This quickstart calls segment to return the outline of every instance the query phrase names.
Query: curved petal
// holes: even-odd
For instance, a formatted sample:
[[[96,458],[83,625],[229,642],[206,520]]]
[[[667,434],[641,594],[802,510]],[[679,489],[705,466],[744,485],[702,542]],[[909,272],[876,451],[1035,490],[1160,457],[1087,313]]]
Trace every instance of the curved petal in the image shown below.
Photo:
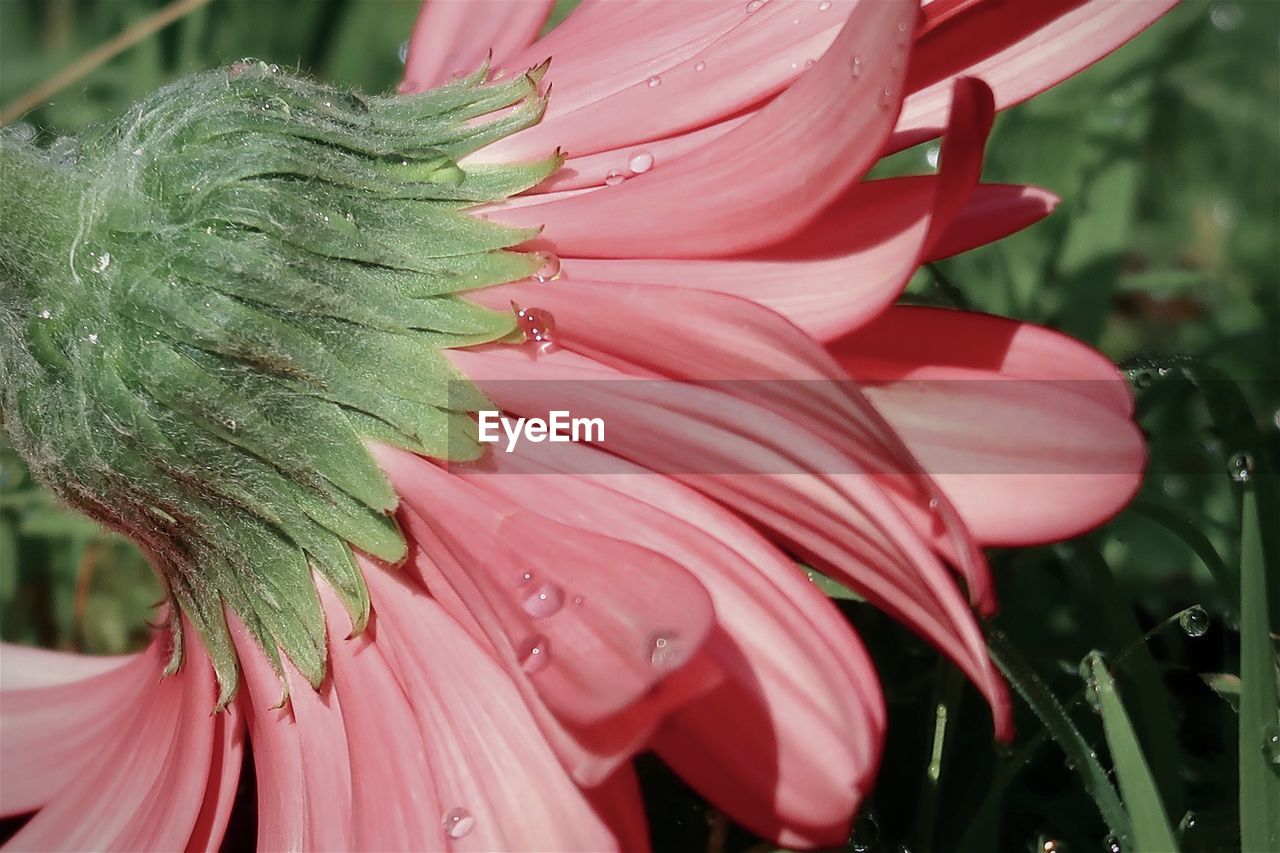
[[[1087,347],[1048,330],[979,315],[917,309],[894,309],[863,342],[857,334],[837,344],[838,357],[854,377],[885,377],[883,383],[867,389],[867,395],[901,435],[951,499],[976,535],[986,544],[1023,545],[1068,538],[1098,525],[1119,511],[1139,488],[1146,454],[1142,434],[1130,418],[1127,386],[1112,365]],[[915,353],[900,345],[878,346],[909,330],[914,338],[944,341],[961,355],[947,362],[933,361],[927,346]],[[999,360],[977,354],[1003,338],[1007,351]]]
[[[450,851],[533,850],[596,851],[619,849],[618,842],[559,763],[527,709],[520,694],[499,666],[425,594],[393,579],[387,572],[376,570],[367,574],[373,604],[379,615],[378,644],[386,648],[416,716],[426,750],[426,767],[445,811],[439,816],[449,838]]]
[[[542,123],[493,144],[474,158],[486,162],[523,160],[559,147],[579,156],[649,142],[709,125],[755,105],[785,88],[829,48],[857,0],[836,0],[823,4],[802,0],[770,0],[749,5],[743,0],[705,0],[694,4],[602,2],[574,14],[553,37],[535,45],[521,57],[530,65],[537,64],[553,48],[565,47],[555,54],[547,78],[555,92]]]
[[[948,240],[953,244],[986,233],[999,235],[1010,224],[1002,209],[994,216],[991,203],[977,185],[984,146],[994,114],[990,92],[978,80],[959,80],[939,175],[871,181],[855,185],[820,216],[804,233],[754,256],[714,260],[692,259],[562,260],[566,277],[688,287],[730,293],[768,306],[818,338],[830,339],[846,332],[879,313],[899,295],[922,260],[962,217],[967,198],[974,197],[985,215],[981,225],[974,225],[972,214],[965,217],[962,230]],[[1028,204],[1009,205],[1011,217],[1025,217]]]
[[[794,843],[838,840],[875,770],[884,723],[877,678],[859,642],[828,600],[809,583],[790,560],[734,515],[680,484],[582,445],[568,445],[544,460],[516,453],[495,455],[492,469],[463,474],[473,483],[555,518],[590,518],[594,528],[615,537],[643,537],[646,546],[666,555],[695,574],[712,595],[718,626],[707,648],[728,677],[720,688],[675,712],[664,725],[658,744],[670,744],[689,734],[688,749],[662,748],[664,759],[737,820],[757,832]],[[729,705],[735,712],[714,722],[715,714]]]
[[[1057,195],[1047,190],[1031,186],[992,184],[984,184],[977,186],[948,228],[939,235],[925,254],[924,261],[933,261],[949,257],[994,242],[1032,225],[1047,217],[1057,206],[1060,200]]]
[[[554,0],[425,0],[409,41],[404,76],[398,90],[403,94],[414,93],[445,83],[456,72],[471,72],[489,57],[498,65],[533,42],[554,6]]]
[[[706,257],[749,251],[787,238],[808,223],[871,165],[894,121],[905,65],[905,46],[910,37],[916,6],[907,0],[861,0],[831,48],[808,73],[742,125],[665,168],[637,176],[621,185],[542,204],[486,211],[486,216],[517,226],[546,225],[542,240],[561,255],[592,257],[621,257],[659,254],[670,257]]]
[[[955,8],[955,3],[935,3],[925,7],[926,27],[913,49],[906,99],[888,150],[897,150],[938,134],[952,98],[952,80],[961,75],[980,77],[993,89],[998,110],[1020,103],[1096,62],[1138,34],[1174,6],[1177,0],[1038,0],[1032,3],[1006,3],[1001,0],[985,0]]]

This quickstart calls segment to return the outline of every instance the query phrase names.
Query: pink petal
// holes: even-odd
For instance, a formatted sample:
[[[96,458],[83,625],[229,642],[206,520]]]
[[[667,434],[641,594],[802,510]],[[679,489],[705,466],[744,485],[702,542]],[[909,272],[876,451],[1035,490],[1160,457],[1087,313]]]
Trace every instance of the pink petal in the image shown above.
[[[436,561],[455,593],[472,609],[491,613],[501,625],[503,639],[514,652],[539,694],[560,719],[576,725],[589,725],[621,713],[692,658],[710,626],[711,606],[699,583],[676,564],[644,548],[513,508],[506,501],[486,496],[453,475],[413,455],[381,447],[375,451],[406,506],[433,529],[454,555],[466,557],[465,569],[458,573],[451,561]],[[661,637],[678,638],[678,651],[655,663],[653,644]],[[591,605],[575,606],[579,596]]]
[[[379,621],[377,643],[385,649],[411,704],[426,747],[425,767],[444,811],[439,817],[450,838],[449,849],[456,851],[529,850],[598,851],[619,849],[616,839],[562,768],[514,686],[500,667],[425,594],[391,578],[384,570],[366,573]]]
[[[558,146],[579,156],[649,142],[702,127],[750,108],[785,88],[829,48],[857,0],[837,0],[823,8],[807,0],[772,0],[749,12],[744,0],[719,0],[694,4],[629,4],[609,2],[574,13],[559,32],[524,53],[525,64],[535,64],[548,54],[554,57],[547,79],[555,94],[541,124],[498,142],[477,156],[486,163],[528,159]]]
[[[955,84],[959,89],[945,143],[941,173],[936,177],[897,178],[856,184],[803,233],[752,257],[712,260],[568,260],[563,261],[565,274],[571,278],[691,287],[734,294],[768,306],[816,337],[827,339],[841,335],[879,313],[897,297],[923,259],[959,219],[979,177],[983,148],[993,117],[990,94],[980,82],[965,78]],[[982,224],[975,226],[970,215],[951,244],[978,236],[977,232],[998,236],[1009,226],[1024,224],[1028,204],[1008,205],[1009,216],[986,201],[985,192],[976,196],[983,213]]]
[[[798,551],[843,577],[936,643],[986,689],[1005,733],[1008,704],[970,613],[928,545],[934,525],[951,531],[957,555],[977,601],[992,606],[985,563],[942,494],[933,488],[895,436],[847,382],[830,382],[843,374],[819,347],[772,312],[747,302],[707,292],[567,281],[552,286],[516,285],[479,292],[477,299],[494,301],[510,298],[551,311],[556,321],[556,340],[565,348],[537,356],[511,349],[449,353],[454,362],[505,410],[543,417],[550,406],[602,418],[614,427],[607,449],[652,469],[675,476],[769,528]],[[699,385],[646,382],[510,382],[514,379],[626,378],[639,376],[703,380]],[[916,489],[911,501],[929,516],[925,527],[900,513],[898,488]]]
[[[1174,6],[1177,0],[1042,0],[1028,3],[1006,3],[1001,0],[983,0],[956,10],[950,2],[926,5],[926,28],[913,49],[906,101],[889,147],[893,151],[938,134],[952,96],[952,81],[959,76],[978,76],[993,89],[998,110],[1020,103],[1096,62],[1138,34]],[[928,17],[946,11],[945,20],[928,23]]]
[[[204,802],[186,845],[188,851],[220,850],[238,789],[244,749],[244,725],[238,705],[233,704],[215,717],[214,751],[210,761],[210,769],[205,788]]]
[[[1037,187],[1014,185],[982,184],[976,187],[948,228],[936,238],[923,260],[932,261],[953,256],[996,241],[1038,222],[1053,212],[1060,200],[1054,193]]]
[[[533,42],[554,5],[554,0],[425,0],[410,39],[403,80],[398,88],[401,93],[414,93],[446,83],[455,72],[470,73],[490,56],[498,69],[511,56]]]
[[[773,838],[839,840],[876,767],[884,718],[876,676],[858,641],[825,596],[816,590],[787,558],[734,515],[674,481],[578,444],[536,460],[524,454],[495,454],[493,470],[464,475],[472,482],[557,518],[590,517],[594,528],[616,537],[632,537],[643,531],[643,542],[695,573],[711,594],[719,626],[707,649],[729,677],[723,686],[669,717],[664,744],[696,724],[700,732],[681,750],[663,750],[664,758],[739,822]],[[714,725],[697,725],[731,702],[738,725],[722,716]]]
[[[184,846],[200,818],[214,747],[215,723],[210,714],[217,700],[212,668],[194,631],[186,627],[186,660],[179,674],[148,684],[123,704],[123,712],[90,742],[84,745],[78,771],[9,842],[17,849],[174,849]],[[139,669],[158,680],[164,665],[163,640],[158,640],[138,661],[150,664]],[[13,772],[6,760],[5,775]],[[7,713],[10,696],[4,697]]]
[[[7,691],[49,687],[83,681],[117,669],[138,659],[138,655],[97,656],[49,650],[21,645],[1,644],[4,667],[0,667],[0,690]]]
[[[258,847],[267,850],[349,850],[353,842],[351,776],[345,723],[332,678],[317,692],[287,659],[282,659],[286,674],[283,680],[234,614],[227,614],[240,657],[244,680],[240,702],[249,724],[255,765],[258,806]]]
[[[864,0],[858,4],[834,44],[808,73],[739,127],[665,168],[641,175],[623,184],[549,203],[488,212],[489,217],[516,225],[545,225],[544,240],[561,255],[592,257],[652,256],[705,257],[748,251],[789,237],[813,219],[873,162],[894,120],[915,9],[908,0]],[[607,126],[612,118],[602,114],[594,119]],[[858,58],[856,75],[850,70]]]
[[[1145,453],[1143,437],[1129,415],[1127,386],[1114,366],[1085,346],[1048,330],[982,315],[906,308],[893,310],[864,337],[858,333],[837,343],[835,350],[853,377],[901,377],[867,389],[868,395],[951,498],[974,533],[987,544],[1020,545],[1065,539],[1091,529],[1121,510],[1141,484]],[[957,356],[940,363],[927,345],[914,352],[901,344],[910,328],[911,339],[945,342]],[[1002,357],[994,352],[1002,343],[1008,350]]]

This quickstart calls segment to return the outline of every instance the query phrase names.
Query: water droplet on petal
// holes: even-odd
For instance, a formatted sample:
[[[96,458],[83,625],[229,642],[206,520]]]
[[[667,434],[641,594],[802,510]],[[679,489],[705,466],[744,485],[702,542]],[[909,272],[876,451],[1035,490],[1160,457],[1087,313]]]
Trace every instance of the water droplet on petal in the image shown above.
[[[398,51],[398,57],[401,64],[405,64],[407,60],[409,49],[409,40],[407,39],[400,44]]]
[[[1109,853],[1122,853],[1123,848],[1118,838],[1114,836],[1108,836],[1104,843],[1104,849]]]
[[[518,328],[524,333],[526,340],[541,343],[551,342],[554,336],[555,324],[554,317],[550,312],[536,308],[523,308],[513,302],[512,307],[516,314]]]
[[[815,59],[810,58],[805,60],[804,67],[807,69],[812,68],[816,63]]]
[[[746,14],[752,14],[760,9],[764,4],[764,0],[750,0],[746,6]]]
[[[1243,484],[1251,480],[1254,464],[1252,456],[1245,452],[1239,452],[1231,455],[1228,461],[1228,470],[1232,479],[1236,482]]]
[[[577,607],[583,606],[585,600],[583,595],[575,595],[572,600],[572,604]]]
[[[819,11],[826,11],[831,8],[831,4],[830,0],[822,0],[818,7]]]
[[[630,169],[634,174],[640,174],[649,171],[652,167],[654,163],[654,156],[648,151],[644,149],[631,153],[628,164]]]
[[[1084,682],[1084,696],[1091,708],[1096,711],[1101,711],[1101,704],[1098,694],[1098,686],[1096,677],[1093,670],[1095,663],[1095,658],[1092,654],[1083,659],[1079,665],[1078,673]]]
[[[41,310],[38,315],[42,319],[46,319],[46,320],[51,318],[51,311],[47,308]]]
[[[653,75],[648,78],[646,82],[649,88],[655,88],[660,85],[662,81],[660,75]]]
[[[550,663],[550,644],[548,639],[541,635],[536,635],[525,640],[517,650],[522,669],[527,673],[533,674],[545,668]]]
[[[520,584],[524,585],[529,583],[533,580],[534,576],[533,572],[529,571],[525,571],[520,574],[519,579]]]
[[[706,61],[698,61],[694,66],[695,72],[701,72],[705,70],[707,66]]]
[[[654,634],[651,638],[649,643],[650,653],[650,660],[655,667],[662,668],[670,668],[679,663],[682,655],[682,651],[678,636],[675,632],[665,631]]]
[[[940,158],[940,145],[936,144],[930,144],[925,151],[925,159],[930,168],[937,168]]]
[[[889,87],[885,87],[881,92],[880,101],[880,105],[882,109],[886,110],[890,109],[893,103],[893,95],[892,91]]]
[[[604,181],[607,186],[615,186],[625,181],[627,177],[620,171],[616,169],[608,171]]]
[[[563,603],[563,590],[558,584],[546,582],[538,585],[526,595],[522,603],[523,609],[531,616],[535,618],[547,618],[560,610]]]
[[[1179,625],[1188,636],[1194,638],[1202,637],[1208,631],[1210,619],[1207,613],[1201,606],[1197,605],[1183,611],[1179,616]]]
[[[863,70],[863,59],[859,56],[854,56],[850,63],[850,72],[852,77],[856,79],[862,76]]]
[[[476,820],[469,811],[463,808],[454,808],[445,813],[442,820],[442,825],[446,835],[450,838],[457,839],[464,837],[473,829]]]
[[[561,274],[561,262],[558,256],[553,253],[544,251],[538,251],[532,256],[538,265],[531,277],[539,283],[545,283],[553,281],[559,278]]]

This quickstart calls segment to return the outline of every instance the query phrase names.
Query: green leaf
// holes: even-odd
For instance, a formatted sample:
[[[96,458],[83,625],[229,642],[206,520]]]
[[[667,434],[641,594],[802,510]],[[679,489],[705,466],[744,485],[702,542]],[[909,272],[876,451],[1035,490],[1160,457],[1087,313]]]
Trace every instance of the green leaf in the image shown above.
[[[1123,798],[1131,819],[1133,845],[1136,850],[1175,853],[1178,847],[1153,778],[1130,720],[1117,691],[1115,682],[1101,654],[1094,651],[1085,659],[1102,717],[1105,735],[1111,752]]]

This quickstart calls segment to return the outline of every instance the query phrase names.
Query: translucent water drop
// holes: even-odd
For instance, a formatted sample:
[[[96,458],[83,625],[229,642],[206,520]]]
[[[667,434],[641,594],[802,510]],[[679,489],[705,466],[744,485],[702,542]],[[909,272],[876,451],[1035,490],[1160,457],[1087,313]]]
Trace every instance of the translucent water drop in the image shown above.
[[[810,58],[805,60],[804,67],[807,69],[812,68],[816,63],[815,59]]]
[[[1057,853],[1059,846],[1056,840],[1050,839],[1044,841],[1041,847],[1043,853]]]
[[[707,66],[706,61],[698,61],[694,66],[695,72],[701,72],[705,70]]]
[[[653,75],[648,78],[646,82],[649,88],[655,88],[660,85],[662,81],[660,75]]]
[[[522,603],[523,609],[531,616],[535,618],[547,618],[560,610],[563,604],[563,590],[559,585],[548,582],[540,583],[526,595]]]
[[[1280,723],[1274,723],[1264,730],[1264,737],[1262,747],[1264,753],[1273,765],[1280,765]]]
[[[650,659],[654,667],[663,668],[671,667],[678,663],[681,653],[678,635],[674,632],[666,631],[654,634],[649,641]]]
[[[524,334],[526,339],[540,343],[551,342],[554,336],[555,324],[553,315],[549,312],[536,308],[523,308],[512,302],[512,308],[516,313],[517,325]]]
[[[531,674],[541,671],[550,663],[550,644],[548,639],[541,635],[536,635],[525,640],[517,650],[522,669],[527,673]]]
[[[101,273],[108,269],[112,261],[112,258],[109,252],[105,252],[97,257],[91,269],[96,273]]]
[[[1208,630],[1210,621],[1207,613],[1201,606],[1197,605],[1183,611],[1179,616],[1179,624],[1183,631],[1190,637],[1195,638],[1202,637]]]
[[[97,344],[99,341],[99,335],[96,333],[90,333],[87,337],[88,341],[93,344]]]
[[[885,87],[882,91],[880,97],[880,105],[882,109],[887,110],[892,106],[893,100],[893,95],[892,91],[889,87]]]
[[[267,71],[272,74],[276,74],[280,73],[280,67],[275,64],[271,64],[267,66]]]
[[[475,824],[475,819],[469,811],[463,808],[454,808],[443,814],[442,825],[446,835],[450,838],[457,839],[464,837],[472,830]]]
[[[409,50],[409,40],[407,39],[400,44],[398,51],[398,57],[401,64],[406,64]]]
[[[1096,659],[1093,654],[1083,659],[1079,665],[1078,672],[1084,683],[1084,696],[1091,708],[1096,711],[1101,711],[1101,704],[1098,694],[1098,685],[1093,669]]]
[[[826,11],[831,8],[831,4],[830,0],[822,0],[818,7],[819,11]]]
[[[627,177],[620,171],[615,169],[609,171],[605,177],[604,181],[607,186],[615,186],[625,181]]]
[[[650,170],[654,163],[654,157],[649,151],[641,149],[632,153],[629,158],[628,165],[632,173],[637,174],[641,174]]]
[[[930,168],[937,168],[940,157],[940,147],[937,143],[927,146],[925,153],[925,159]]]
[[[1233,31],[1239,28],[1243,19],[1243,13],[1239,5],[1235,3],[1224,3],[1215,5],[1211,10],[1210,15],[1211,22],[1215,28],[1225,32]]]
[[[1104,843],[1104,849],[1109,853],[1122,853],[1123,848],[1118,838],[1114,836],[1108,836]]]
[[[533,258],[538,264],[532,275],[533,279],[539,283],[545,283],[553,281],[559,278],[561,274],[561,262],[558,256],[550,252],[540,251],[533,254]]]
[[[534,576],[533,572],[529,571],[525,571],[521,573],[520,572],[519,581],[521,585],[528,584],[533,580]]]
[[[863,73],[863,60],[861,56],[854,56],[850,63],[850,73],[853,78],[856,79],[861,77]]]
[[[572,600],[572,604],[576,607],[579,607],[583,605],[585,600],[583,595],[575,595]]]
[[[1187,811],[1179,823],[1179,830],[1180,834],[1184,834],[1188,832],[1193,831],[1198,827],[1198,820],[1194,812]]]
[[[1244,483],[1249,481],[1252,476],[1254,465],[1252,456],[1245,452],[1239,452],[1231,455],[1228,461],[1228,470],[1231,477],[1235,482]]]
[[[764,0],[750,0],[746,6],[746,14],[752,14],[760,9],[764,4]]]
[[[41,310],[38,315],[42,319],[46,319],[46,320],[51,318],[51,311],[47,308]]]

